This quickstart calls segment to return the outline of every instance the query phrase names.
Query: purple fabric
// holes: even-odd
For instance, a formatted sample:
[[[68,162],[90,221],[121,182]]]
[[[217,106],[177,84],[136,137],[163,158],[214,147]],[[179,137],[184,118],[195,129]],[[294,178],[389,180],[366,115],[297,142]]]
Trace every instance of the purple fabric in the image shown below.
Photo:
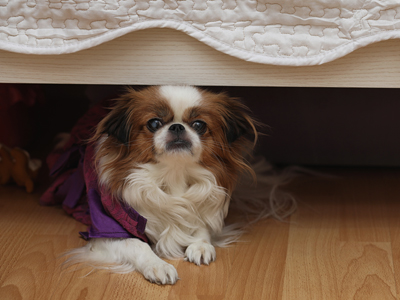
[[[83,174],[83,160],[85,148],[84,147],[80,147],[79,151],[81,155],[78,166],[76,170],[70,177],[66,182],[66,184],[70,184],[70,191],[64,201],[63,204],[64,205],[70,208],[71,208],[75,207],[78,203],[78,201],[81,197],[85,190],[85,184]]]
[[[85,188],[85,184],[83,174],[83,157],[86,147],[83,145],[73,145],[70,149],[66,149],[64,153],[58,155],[58,159],[53,166],[50,173],[56,178],[53,183],[40,198],[40,205],[54,205],[61,204],[65,211],[79,221],[86,225],[90,225],[91,223]]]
[[[63,152],[59,153],[58,157],[53,166],[51,166],[50,175],[51,176],[55,176],[59,174],[67,169],[75,168],[77,166],[82,153],[83,152],[78,150],[80,150],[80,146],[79,144],[75,144],[70,147],[66,148]]]
[[[109,110],[103,108],[105,103],[92,108],[81,118],[72,130],[70,139],[62,151],[57,150],[49,155],[49,160],[55,163],[50,167],[50,174],[55,177],[54,182],[42,196],[39,202],[43,205],[52,205],[61,204],[65,211],[79,221],[89,226],[87,232],[81,232],[81,236],[86,239],[93,238],[139,238],[146,242],[149,242],[144,232],[147,220],[130,207],[126,206],[121,200],[113,198],[108,190],[99,186],[97,174],[93,165],[94,159],[94,145],[84,142],[90,138],[93,129]]]
[[[102,205],[101,198],[96,189],[89,189],[88,194],[88,199],[90,210],[90,215],[92,223],[87,232],[80,232],[81,236],[86,239],[93,238],[106,238],[104,237],[113,238],[132,238],[132,234],[128,232],[117,222],[111,217],[107,213]]]
[[[97,174],[93,165],[94,159],[94,144],[89,144],[86,148],[84,163],[84,174],[87,190],[89,200],[88,200],[91,212],[92,226],[89,230],[89,237],[93,226],[98,233],[100,228],[117,228],[117,224],[123,227],[128,233],[145,241],[147,241],[144,231],[147,220],[139,214],[132,208],[128,208],[123,202],[115,198],[103,187],[99,187]],[[110,237],[110,230],[104,230],[104,237]],[[123,237],[120,232],[114,232],[114,237]],[[92,205],[95,210],[92,216]],[[95,209],[101,206],[103,210]],[[99,197],[90,197],[94,195],[99,195]],[[104,215],[111,217],[106,219]],[[88,191],[96,191],[96,193],[90,192]]]

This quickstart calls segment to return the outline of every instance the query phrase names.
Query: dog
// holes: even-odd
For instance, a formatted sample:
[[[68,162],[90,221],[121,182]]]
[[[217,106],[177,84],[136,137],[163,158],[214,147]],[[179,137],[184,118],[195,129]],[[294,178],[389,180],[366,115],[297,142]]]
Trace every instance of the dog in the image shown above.
[[[179,278],[176,269],[161,258],[173,259],[182,257],[189,262],[199,265],[203,264],[208,265],[216,259],[215,247],[225,238],[235,236],[235,230],[224,226],[233,191],[243,173],[248,177],[255,177],[254,171],[245,159],[247,153],[257,139],[257,122],[250,116],[248,108],[238,100],[223,93],[215,93],[192,86],[155,86],[136,91],[130,88],[121,96],[108,114],[101,120],[91,141],[95,145],[94,162],[99,184],[124,205],[132,208],[147,220],[144,232],[149,242],[136,238],[93,238],[83,247],[71,251],[68,263],[87,262],[100,268],[105,267],[116,272],[139,271],[148,281],[159,284],[175,284]]]

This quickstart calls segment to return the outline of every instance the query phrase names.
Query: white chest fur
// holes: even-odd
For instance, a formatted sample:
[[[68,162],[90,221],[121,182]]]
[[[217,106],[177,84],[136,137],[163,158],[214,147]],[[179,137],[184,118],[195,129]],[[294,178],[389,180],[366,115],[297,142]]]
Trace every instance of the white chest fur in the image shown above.
[[[194,242],[193,235],[200,228],[209,231],[211,235],[219,233],[222,229],[228,206],[228,197],[223,188],[217,185],[215,178],[212,173],[195,163],[188,165],[170,164],[160,163],[158,164],[144,164],[134,169],[127,179],[122,195],[125,202],[131,206],[147,219],[146,233],[155,246],[155,251],[166,257],[178,257],[183,255],[184,248]]]

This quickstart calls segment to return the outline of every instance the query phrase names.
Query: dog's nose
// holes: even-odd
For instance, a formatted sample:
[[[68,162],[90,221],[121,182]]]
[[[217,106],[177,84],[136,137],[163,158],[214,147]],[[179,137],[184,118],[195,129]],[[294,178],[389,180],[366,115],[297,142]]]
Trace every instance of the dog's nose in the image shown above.
[[[180,134],[181,132],[185,131],[185,127],[181,124],[175,123],[177,124],[172,124],[169,128],[168,130],[171,131],[176,134]]]

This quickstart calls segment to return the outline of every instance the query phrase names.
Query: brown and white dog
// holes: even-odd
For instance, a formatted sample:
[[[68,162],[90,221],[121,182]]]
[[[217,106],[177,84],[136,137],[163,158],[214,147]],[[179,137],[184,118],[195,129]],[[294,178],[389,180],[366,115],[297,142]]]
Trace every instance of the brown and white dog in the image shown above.
[[[108,264],[119,265],[110,268],[115,271],[124,272],[136,270],[143,274],[149,281],[161,284],[174,284],[178,279],[178,275],[174,267],[160,258],[183,258],[198,265],[210,263],[216,259],[215,242],[223,234],[224,220],[227,215],[231,197],[239,176],[244,171],[254,172],[244,159],[244,152],[253,145],[246,136],[251,135],[256,139],[257,135],[255,123],[247,113],[247,108],[237,100],[229,97],[225,94],[216,94],[190,86],[162,86],[136,91],[131,89],[118,100],[116,105],[111,111],[99,124],[93,140],[97,142],[96,162],[100,183],[109,189],[114,196],[133,208],[148,220],[145,231],[153,247],[139,239],[93,239],[84,247],[72,251],[71,262],[84,261],[104,265]]]

